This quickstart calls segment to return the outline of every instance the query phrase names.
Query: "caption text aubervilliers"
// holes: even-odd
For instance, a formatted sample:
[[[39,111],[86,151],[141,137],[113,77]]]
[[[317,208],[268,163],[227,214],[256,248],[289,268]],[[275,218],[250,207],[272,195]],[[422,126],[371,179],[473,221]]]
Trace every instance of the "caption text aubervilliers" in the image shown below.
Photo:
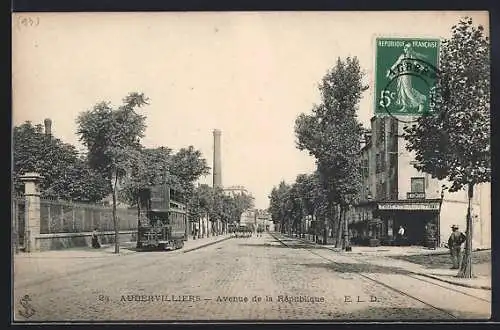
[[[326,302],[325,297],[321,296],[297,295],[280,295],[274,296],[270,295],[236,296],[219,296],[211,298],[206,298],[196,295],[177,295],[155,294],[128,294],[124,295],[121,295],[119,301],[122,302],[147,302],[151,303],[160,302],[172,302],[176,303],[189,302],[212,301],[218,303],[260,303],[264,302],[293,303],[322,303]],[[346,303],[359,302],[376,302],[381,301],[376,297],[371,295],[366,297],[358,296],[342,296],[342,300]],[[108,296],[100,295],[98,300],[108,302],[111,300]]]

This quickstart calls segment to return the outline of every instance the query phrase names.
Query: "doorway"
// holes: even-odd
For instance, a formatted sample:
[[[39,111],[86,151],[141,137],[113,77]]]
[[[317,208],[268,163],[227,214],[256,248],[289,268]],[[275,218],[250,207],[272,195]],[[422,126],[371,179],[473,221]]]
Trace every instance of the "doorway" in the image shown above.
[[[399,229],[399,226],[403,226],[405,230],[405,234],[406,240],[408,245],[424,245],[426,237],[426,224],[434,218],[435,214],[429,212],[421,211],[403,211],[398,213],[396,216],[394,229],[396,235]]]

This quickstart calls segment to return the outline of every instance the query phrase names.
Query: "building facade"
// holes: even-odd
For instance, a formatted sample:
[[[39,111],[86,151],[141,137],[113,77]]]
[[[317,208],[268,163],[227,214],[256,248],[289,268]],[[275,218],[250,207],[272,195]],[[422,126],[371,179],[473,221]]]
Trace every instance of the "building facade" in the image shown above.
[[[400,226],[404,227],[408,245],[445,245],[451,231],[450,226],[456,223],[464,233],[466,229],[466,215],[468,203],[466,190],[451,193],[446,189],[452,185],[448,182],[433,178],[428,174],[418,171],[414,168],[415,160],[414,154],[406,150],[406,142],[402,136],[406,124],[390,116],[372,118],[370,128],[365,134],[361,153],[363,185],[360,194],[360,203],[352,208],[349,213],[349,233],[351,238],[376,238],[389,244],[393,242]],[[476,187],[472,201],[473,233],[473,248],[491,248],[490,184],[483,184]]]
[[[240,194],[250,195],[247,189],[243,186],[235,185],[236,186],[231,186],[223,188],[224,193],[229,196],[242,195]]]
[[[240,220],[240,225],[252,225],[252,228],[255,230],[260,227],[265,231],[273,231],[275,230],[271,215],[267,210],[260,210],[254,209],[252,210],[248,210],[242,213]]]

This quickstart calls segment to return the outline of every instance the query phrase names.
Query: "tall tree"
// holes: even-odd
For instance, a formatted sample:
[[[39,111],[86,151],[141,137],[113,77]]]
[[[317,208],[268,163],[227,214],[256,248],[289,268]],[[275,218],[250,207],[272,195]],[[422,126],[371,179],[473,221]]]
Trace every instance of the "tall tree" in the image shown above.
[[[349,206],[356,202],[360,181],[360,162],[358,151],[360,147],[361,127],[356,114],[362,94],[368,87],[362,83],[363,75],[357,57],[349,58],[344,60],[338,59],[336,64],[323,78],[319,88],[321,93],[322,100],[321,104],[313,106],[312,115],[300,114],[295,123],[295,131],[297,138],[297,147],[301,150],[308,150],[310,155],[316,158],[317,168],[322,185],[327,195],[329,214],[333,217],[337,204],[341,210],[334,230],[340,235],[339,229],[342,223],[347,224],[345,217],[346,211]],[[346,249],[348,244],[346,235],[343,244]],[[326,243],[326,227],[323,239]],[[337,238],[336,245],[341,243]]]
[[[197,187],[193,195],[190,200],[191,202],[189,210],[192,217],[192,221],[198,221],[201,217],[209,215],[213,206],[212,204],[213,198],[213,192],[211,187],[206,184],[202,184]]]
[[[169,173],[175,178],[177,178],[179,186],[179,192],[182,193],[184,201],[188,201],[193,194],[195,187],[194,183],[202,176],[208,175],[210,172],[210,167],[207,166],[207,162],[200,150],[195,149],[192,145],[186,148],[181,148],[178,152],[171,156],[169,163]]]
[[[278,187],[274,187],[269,197],[270,201],[269,211],[271,214],[274,223],[280,225],[280,230],[282,233],[289,232],[289,223],[288,213],[287,196],[289,195],[289,191],[291,187],[285,181],[281,181]]]
[[[301,210],[301,217],[314,216],[317,209],[317,196],[323,192],[318,189],[320,188],[316,181],[317,178],[314,172],[313,174],[301,174],[297,176],[295,184],[298,194]],[[300,225],[303,225],[302,221]]]
[[[466,244],[463,262],[458,277],[472,278],[471,252],[472,248],[472,229],[471,202],[475,185],[491,181],[490,124],[490,49],[488,39],[482,26],[474,26],[471,18],[463,18],[453,27],[451,38],[442,41],[440,56],[440,70],[434,91],[433,101],[430,105],[430,114],[420,117],[416,124],[406,128],[404,136],[408,143],[408,149],[415,152],[417,163],[414,168],[430,174],[435,178],[446,179],[451,182],[450,192],[467,189],[469,200],[467,214]]]
[[[222,222],[224,218],[224,193],[221,187],[213,187],[212,190],[212,205],[210,214],[209,215],[211,223],[212,221],[212,226],[216,226],[215,225],[218,221]],[[219,235],[219,228],[216,228],[215,232]]]
[[[234,204],[232,218],[231,216],[231,221],[235,222],[239,222],[243,213],[244,212],[253,208],[254,208],[254,197],[248,194],[243,193],[239,193],[232,196],[232,203]]]
[[[145,116],[139,114],[134,110],[148,104],[148,99],[141,93],[134,92],[127,95],[123,100],[123,104],[115,109],[107,102],[101,102],[97,104],[90,110],[81,113],[77,119],[78,128],[77,133],[84,145],[88,148],[89,160],[91,167],[103,173],[106,177],[112,192],[113,202],[113,220],[115,232],[115,253],[119,253],[119,226],[116,214],[116,205],[120,181],[125,177],[132,167],[140,158],[140,140],[144,135],[145,127]]]
[[[189,183],[193,183],[197,180],[202,176],[208,175],[210,172],[210,167],[207,166],[207,162],[200,150],[196,150],[192,145],[186,148],[182,148],[176,153],[171,157],[170,166],[170,172],[174,175],[181,179],[182,182]]]
[[[137,205],[138,199],[138,194],[140,190],[149,186],[169,183],[175,186],[174,182],[175,178],[172,178],[169,168],[172,150],[166,147],[159,147],[157,148],[145,148],[140,151],[140,156],[131,166],[123,182],[119,197],[130,205]],[[175,188],[180,188],[176,186]]]
[[[73,145],[65,143],[51,135],[46,135],[43,131],[42,125],[33,125],[28,121],[14,128],[13,133],[13,184],[16,191],[21,192],[23,186],[18,177],[26,172],[35,172],[43,175],[43,180],[41,184],[41,197],[57,198],[66,200],[95,202],[100,200],[109,193],[108,185],[103,184],[102,174],[90,168],[85,158],[78,155],[78,151]]]

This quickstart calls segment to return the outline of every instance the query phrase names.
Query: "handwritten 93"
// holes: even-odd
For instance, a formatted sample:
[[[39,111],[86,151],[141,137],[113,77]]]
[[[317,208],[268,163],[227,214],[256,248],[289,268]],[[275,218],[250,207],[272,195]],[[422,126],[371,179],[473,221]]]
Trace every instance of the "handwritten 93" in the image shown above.
[[[16,15],[14,21],[15,24],[18,29],[39,27],[40,22],[40,17],[36,16]]]

